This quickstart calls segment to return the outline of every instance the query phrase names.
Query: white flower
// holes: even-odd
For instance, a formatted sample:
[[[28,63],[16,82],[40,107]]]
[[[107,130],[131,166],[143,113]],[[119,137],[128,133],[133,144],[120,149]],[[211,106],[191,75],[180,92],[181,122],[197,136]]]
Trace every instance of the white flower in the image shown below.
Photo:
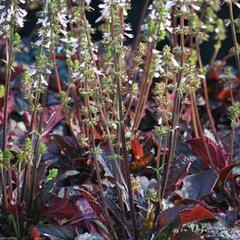
[[[187,5],[184,5],[181,7],[181,11],[184,13],[188,13],[189,11],[187,7],[185,6]]]
[[[48,26],[49,24],[48,18],[46,17],[44,18],[40,18],[37,20],[37,24],[40,24],[44,27]]]
[[[74,44],[74,43],[78,42],[78,38],[70,37],[68,38],[62,38],[61,41],[65,43],[70,43]]]
[[[165,6],[166,8],[166,9],[170,10],[172,7],[176,5],[177,4],[172,1],[168,1]]]
[[[156,9],[152,9],[152,10],[149,15],[150,19],[155,20],[157,19],[157,16]]]
[[[29,71],[28,71],[30,76],[32,76],[36,74],[37,72],[35,68],[30,68]]]
[[[6,34],[9,32],[11,23],[14,19],[16,25],[22,28],[24,24],[24,19],[28,12],[21,8],[15,3],[15,4],[4,5],[0,5],[0,12],[1,10],[0,17],[0,25],[5,27],[0,30],[0,35]],[[21,3],[21,4],[25,3],[25,0],[20,0],[16,3]]]
[[[42,74],[41,76],[40,74],[41,84],[43,86],[47,86],[48,84],[48,83]]]
[[[92,0],[86,0],[84,1],[88,4],[86,5],[90,5],[91,1]]]
[[[60,23],[63,27],[67,28],[67,23],[68,25],[69,20],[67,20],[67,15],[66,14],[58,13],[58,18]]]
[[[240,10],[240,3],[234,2],[234,3]]]
[[[126,33],[126,32],[123,34],[129,38],[134,38],[134,35],[130,33]]]
[[[201,10],[200,9],[200,7],[196,5],[193,4],[192,7],[194,9],[197,11]]]
[[[72,75],[73,78],[79,78],[80,74],[80,72],[73,72]]]
[[[51,71],[48,69],[46,69],[46,73],[49,74],[51,74]]]
[[[0,24],[1,24],[5,21],[6,17],[4,16],[6,16],[6,12],[3,12],[0,16]]]
[[[110,11],[111,1],[109,0],[104,0],[104,3],[103,4],[99,4],[99,8],[101,9],[101,15],[96,21],[96,23],[101,21],[101,20],[105,18],[109,18],[110,16]]]
[[[15,13],[14,12],[14,8],[12,4],[8,10],[7,9],[7,14],[6,21],[9,22],[11,21],[12,17],[12,15],[13,17]]]
[[[94,72],[98,75],[101,76],[99,75],[103,76],[104,76],[104,75],[101,70],[94,67],[93,68]]]
[[[25,10],[21,9],[17,9],[16,12],[16,21],[18,25],[18,26],[22,28],[23,27],[24,19],[24,18],[27,14],[27,12]]]
[[[179,64],[174,57],[171,59],[171,60],[174,67],[177,68],[181,66]]]

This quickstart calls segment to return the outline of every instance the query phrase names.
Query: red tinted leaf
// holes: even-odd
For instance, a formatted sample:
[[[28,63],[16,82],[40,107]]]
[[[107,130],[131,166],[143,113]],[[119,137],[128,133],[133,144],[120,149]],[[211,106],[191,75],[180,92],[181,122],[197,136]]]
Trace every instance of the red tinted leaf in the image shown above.
[[[12,198],[9,195],[9,200],[8,211],[13,214],[17,214],[16,213],[18,210],[18,214],[21,216],[19,217],[22,217],[26,215],[26,207],[24,203],[20,203],[22,204],[18,203],[17,205],[16,199]]]
[[[228,158],[226,153],[220,145],[214,142],[210,139],[206,137],[204,137],[210,153],[213,163],[217,168],[221,169],[225,167],[227,163],[227,160]],[[193,152],[197,154],[203,161],[205,166],[209,166],[209,161],[206,150],[205,149],[203,139],[199,138],[195,138],[188,141],[188,142]]]
[[[8,117],[12,112],[14,110],[14,106],[15,104],[13,95],[10,95],[8,99],[7,113]],[[4,123],[3,122],[3,118],[4,116],[3,117],[4,112],[3,109],[4,105],[4,101],[3,98],[0,98],[0,124]]]
[[[131,142],[132,149],[135,159],[138,159],[144,156],[144,151],[142,146],[137,139],[132,139]]]
[[[84,197],[84,198],[90,205],[94,211],[94,212],[98,217],[104,221],[104,219],[102,207],[93,195],[86,191],[82,189],[79,189],[81,196]]]
[[[95,133],[95,137],[94,135],[95,140],[100,140],[98,141],[102,140],[102,135],[96,132]]]
[[[40,240],[41,239],[40,236],[41,234],[39,230],[34,226],[33,225],[30,229],[30,239],[35,240]]]
[[[157,220],[160,224],[160,227],[162,227],[169,224],[172,221],[178,216],[179,216],[180,212],[181,212],[189,207],[190,206],[183,205],[179,205],[171,208],[169,208],[162,212],[158,215]]]
[[[189,109],[188,107],[184,113],[184,117],[186,124],[186,125],[188,128],[191,121],[191,115],[192,111],[190,106]]]
[[[155,231],[154,231],[152,236],[156,236],[152,239],[156,240],[157,239],[171,239],[169,238],[172,236],[174,229],[178,227],[180,225],[180,221],[179,216],[175,218],[168,224],[169,225],[164,226],[159,229],[155,229]],[[159,238],[158,237],[159,235]]]
[[[153,157],[153,154],[152,153],[148,153],[146,154],[142,157],[131,162],[130,165],[130,170],[134,171],[135,170],[140,169],[145,166],[152,161]]]
[[[44,124],[44,129],[43,138],[44,142],[47,142],[49,138],[49,133],[53,130],[55,126],[61,122],[64,118],[64,115],[61,110],[62,110],[62,108],[60,104],[58,105],[51,106],[44,108],[43,118]],[[26,111],[23,116],[24,117],[24,121],[29,128],[31,120],[31,115],[30,113]]]
[[[79,189],[80,195],[72,197],[65,196],[62,198],[55,196],[52,197],[52,202],[49,207],[46,208],[43,212],[43,216],[50,219],[55,220],[67,219],[71,225],[75,225],[81,222],[86,218],[89,220],[98,219],[102,221],[100,222],[105,222],[105,219],[103,215],[102,207],[90,193],[82,189]]]
[[[217,98],[220,100],[223,100],[230,97],[230,91],[228,90],[223,90],[218,94]]]
[[[234,97],[235,95],[238,96],[240,91],[239,89],[226,89],[228,90],[223,90],[219,93],[217,97],[218,97],[218,99],[222,101],[231,97],[231,92],[232,90]]]
[[[179,205],[168,209],[160,213],[157,217],[157,221],[159,224],[155,227],[154,232],[158,232],[159,233],[158,229],[167,228],[172,222],[176,220],[178,224],[174,227],[176,227],[180,225],[189,223],[206,219],[210,219],[214,218],[214,215],[207,209],[203,207],[199,204],[190,204],[188,205]]]
[[[215,80],[219,80],[219,75],[222,68],[221,64],[220,64],[216,62],[217,63],[213,63],[215,64],[208,70],[207,74],[207,78],[210,79]]]
[[[43,117],[45,125],[44,128],[44,135],[43,133],[45,143],[48,138],[47,136],[49,135],[48,133],[52,131],[57,124],[59,124],[64,117],[64,115],[61,110],[63,110],[62,109],[61,105],[54,105],[56,106],[51,106],[44,109],[44,115]]]
[[[59,135],[53,135],[55,141],[60,148],[63,153],[73,158],[79,158],[78,146],[76,143],[71,141],[71,142],[67,140],[68,139],[64,137]]]
[[[221,170],[219,174],[220,174],[220,178],[222,182],[225,182],[226,179],[228,175],[229,175],[233,168],[239,165],[240,165],[240,162],[235,162],[237,163],[234,163],[230,165],[229,165],[226,167],[222,169]]]
[[[62,218],[70,219],[79,211],[77,206],[74,203],[69,197],[60,198],[55,196],[53,196],[53,202],[51,206],[45,209],[47,210],[43,211],[43,216],[47,217],[48,218],[53,218],[64,219]]]
[[[21,65],[16,66],[14,67],[14,71],[12,72],[17,73],[23,73],[24,71],[24,67]]]
[[[181,174],[176,176],[175,177],[174,179],[176,179],[175,186],[177,188],[182,184],[183,180],[189,173],[190,166],[192,165],[191,161],[187,166],[184,167],[186,168],[182,168],[181,172],[179,171]],[[175,175],[175,171],[174,174]],[[178,173],[177,171],[176,173]]]
[[[193,208],[185,210],[184,211],[180,213],[180,218],[181,224],[187,224],[198,221],[208,219],[214,219],[215,217],[212,212],[211,212],[207,209],[198,204],[193,207]]]
[[[31,113],[27,111],[26,110],[23,114],[24,123],[25,123],[27,127],[30,127],[31,121]]]
[[[211,193],[216,183],[218,178],[218,174],[212,169],[208,169],[210,170],[203,171],[199,173],[186,176],[183,180],[183,185],[180,194],[183,198],[188,199],[195,200],[199,200],[208,195]]]
[[[66,60],[66,57],[63,55],[57,54],[53,57],[54,56],[51,56],[52,60],[55,60],[53,61],[58,60]]]

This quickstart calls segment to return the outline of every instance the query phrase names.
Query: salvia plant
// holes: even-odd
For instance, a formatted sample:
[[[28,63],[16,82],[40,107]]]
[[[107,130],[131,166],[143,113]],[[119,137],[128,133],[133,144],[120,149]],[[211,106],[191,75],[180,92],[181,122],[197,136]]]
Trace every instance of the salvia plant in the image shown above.
[[[214,232],[209,229],[223,229],[225,239],[238,239],[240,233],[238,229],[240,202],[240,126],[240,56],[239,43],[240,21],[240,3],[235,0],[172,0],[135,1],[123,0],[47,0],[43,1],[19,0],[1,0],[0,5],[0,164],[1,175],[0,186],[0,238],[7,239],[152,239],[217,239],[221,237],[221,230]],[[132,19],[135,15],[139,18],[135,24]]]

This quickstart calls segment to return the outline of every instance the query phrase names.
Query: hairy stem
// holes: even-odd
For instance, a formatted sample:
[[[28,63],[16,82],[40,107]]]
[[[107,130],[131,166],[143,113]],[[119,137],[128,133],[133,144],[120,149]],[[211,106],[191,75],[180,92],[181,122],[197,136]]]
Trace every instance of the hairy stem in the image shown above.
[[[133,226],[134,232],[134,238],[137,240],[138,238],[137,223],[136,218],[136,214],[133,196],[132,186],[131,179],[129,164],[128,159],[128,155],[126,142],[124,124],[123,104],[121,90],[121,81],[120,77],[116,74],[115,77],[115,81],[117,85],[117,94],[118,104],[119,124],[120,132],[122,147],[122,151],[124,164],[124,168],[129,197],[130,209]],[[119,61],[120,59],[119,52],[118,54],[114,48],[114,50],[113,58],[115,71],[117,73],[121,72],[120,71],[120,65]],[[113,11],[111,8],[111,36],[113,43],[115,39],[114,22]],[[120,18],[122,14],[120,11]]]
[[[231,23],[231,29],[233,44],[234,46],[236,63],[238,71],[238,76],[240,76],[240,63],[239,48],[237,40],[236,30],[234,21],[233,8],[233,2],[230,0],[228,5],[229,7],[229,12]],[[229,162],[232,163],[233,159],[234,145],[236,130],[235,132],[235,127],[232,128],[231,138],[230,151],[229,158]],[[232,84],[230,84],[231,98],[232,106],[234,103],[234,99],[232,89]]]
[[[12,66],[14,59],[14,52],[12,42],[13,44],[13,39],[14,29],[12,25],[10,28],[10,39],[6,38],[6,64],[7,70],[5,82],[4,106],[3,115],[2,137],[2,151],[5,151],[7,147],[7,141],[8,135],[7,137],[8,117],[8,102],[10,91],[10,84],[12,73]],[[3,197],[4,201],[3,202],[3,209],[7,208],[6,189],[8,185],[10,189],[10,195],[12,195],[12,178],[11,171],[10,169],[6,170],[5,170],[3,166],[1,174],[2,179]]]
[[[238,71],[238,75],[240,76],[240,61],[239,48],[237,39],[235,23],[234,24],[233,8],[233,1],[231,0],[229,2],[229,12],[231,23],[231,30],[233,42],[234,46],[236,62],[237,67]]]
[[[167,162],[166,167],[164,170],[163,183],[161,196],[164,197],[169,177],[171,165],[173,160],[176,148],[177,132],[177,128],[179,120],[179,115],[181,99],[179,88],[181,86],[182,76],[183,74],[182,69],[184,62],[184,17],[180,15],[180,45],[181,51],[180,62],[181,68],[179,73],[178,74],[178,79],[173,108],[172,125],[172,130],[170,134],[169,153],[168,159]]]

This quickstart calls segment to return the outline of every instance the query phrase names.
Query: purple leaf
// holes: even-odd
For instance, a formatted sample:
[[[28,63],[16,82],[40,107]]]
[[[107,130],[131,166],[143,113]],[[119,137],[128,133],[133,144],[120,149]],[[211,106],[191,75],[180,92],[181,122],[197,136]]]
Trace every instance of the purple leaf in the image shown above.
[[[221,146],[210,139],[206,137],[204,137],[206,144],[209,150],[210,155],[213,163],[217,168],[221,169],[225,167],[227,163],[228,158],[226,153],[224,150]],[[207,152],[204,146],[204,143],[202,138],[195,138],[188,141],[188,142],[193,152],[199,156],[203,161],[205,166],[209,166],[209,160]]]
[[[114,178],[114,176],[112,172],[111,162],[110,158],[110,154],[105,151],[105,153],[104,151],[101,155],[97,155],[97,159],[98,161],[102,166],[105,172],[104,176]]]
[[[211,193],[212,193],[214,187],[217,181],[218,177],[218,175],[215,170],[211,169],[203,171],[202,171],[198,173],[186,176],[183,180],[183,184],[182,188],[179,193],[184,199],[199,200],[205,197]]]
[[[73,230],[72,228],[67,226],[62,226],[52,225],[48,224],[50,225],[37,225],[37,229],[43,236],[47,236],[51,238],[49,239],[56,240],[73,239],[74,237]]]
[[[61,110],[63,110],[62,109],[61,105],[53,105],[55,106],[50,106],[45,108],[44,111],[43,122],[44,120],[44,131],[43,138],[45,142],[48,140],[49,136],[49,134],[55,127],[57,125],[64,119],[64,115]]]

